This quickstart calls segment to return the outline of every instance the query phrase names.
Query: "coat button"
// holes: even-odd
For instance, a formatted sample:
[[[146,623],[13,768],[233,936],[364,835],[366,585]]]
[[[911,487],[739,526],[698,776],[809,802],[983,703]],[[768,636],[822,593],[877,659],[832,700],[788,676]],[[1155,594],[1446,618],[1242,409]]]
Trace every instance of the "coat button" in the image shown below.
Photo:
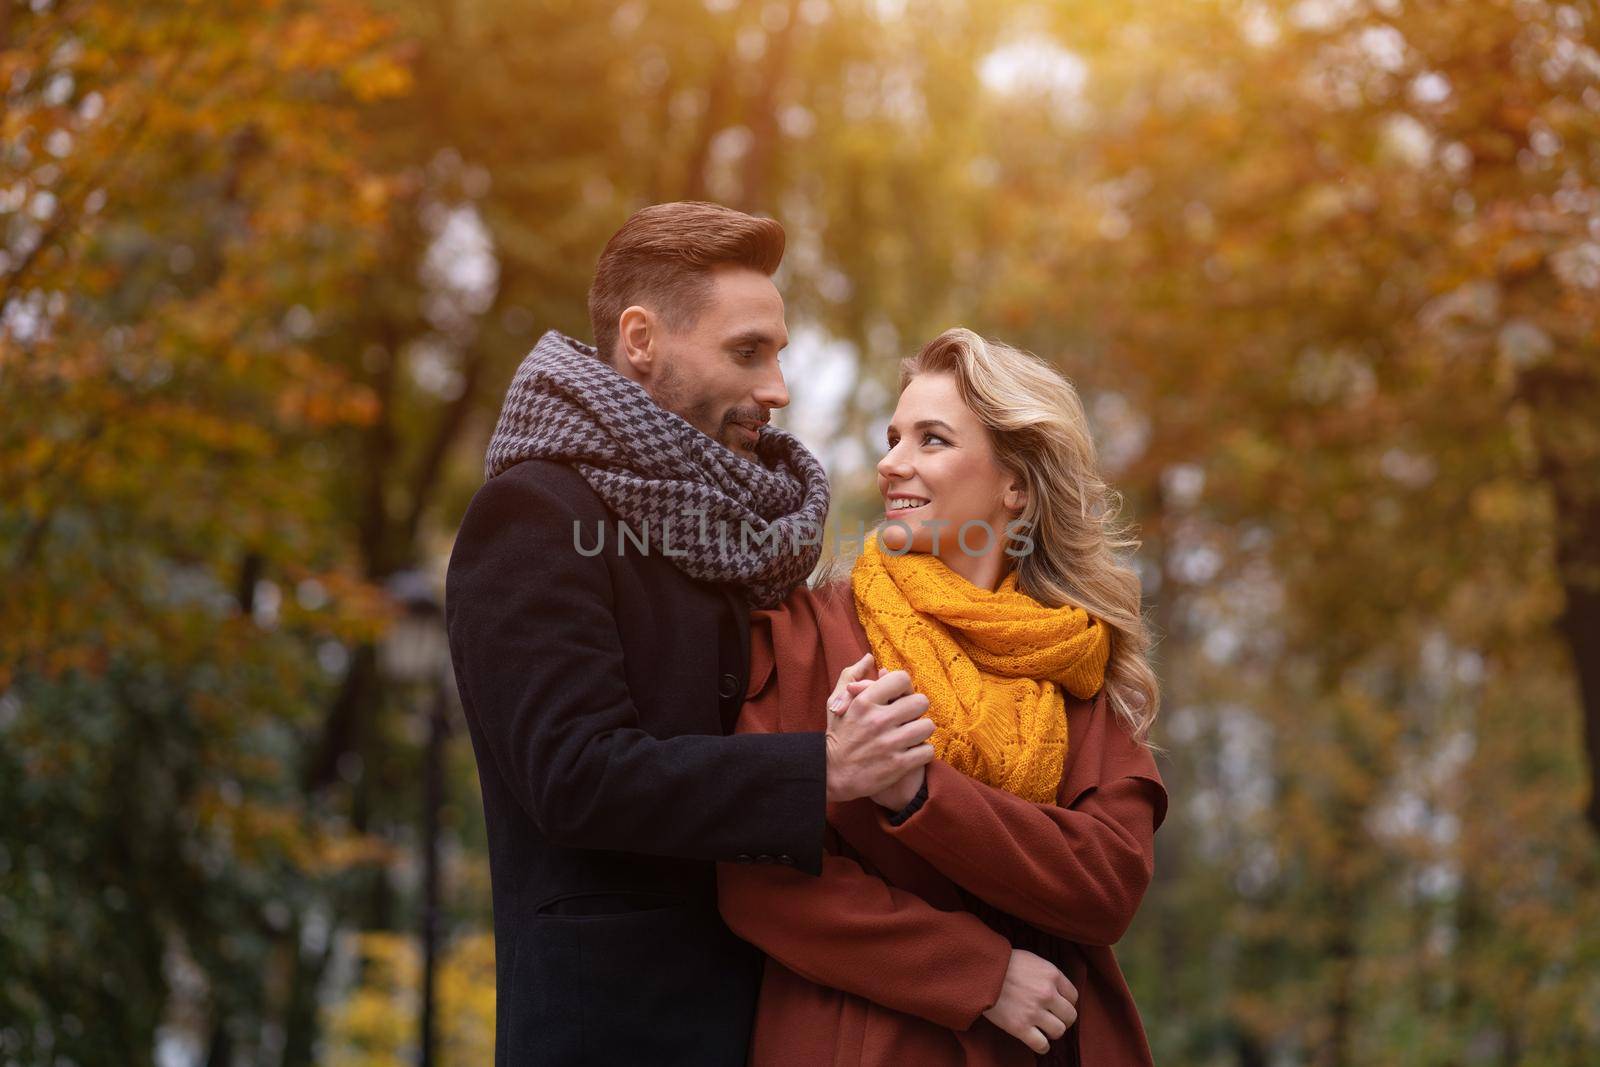
[[[719,691],[721,696],[725,699],[730,699],[736,695],[738,691],[738,680],[736,676],[730,673],[726,673],[721,676]]]
[[[773,862],[773,857],[767,854],[758,854],[755,858],[755,862],[758,864],[769,864]]]
[[[787,854],[780,854],[777,858],[777,862],[784,865],[793,865],[795,861],[792,857]]]
[[[745,853],[740,853],[735,858],[737,862],[744,863],[748,863],[752,862],[752,855]]]

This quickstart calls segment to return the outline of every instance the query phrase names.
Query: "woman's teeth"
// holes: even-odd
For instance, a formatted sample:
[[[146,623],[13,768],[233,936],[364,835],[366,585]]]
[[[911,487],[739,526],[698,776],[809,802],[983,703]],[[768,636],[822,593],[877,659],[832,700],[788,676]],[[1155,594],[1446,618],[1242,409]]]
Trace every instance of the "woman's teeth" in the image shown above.
[[[889,502],[889,510],[910,510],[926,505],[929,501],[913,498],[891,498]]]

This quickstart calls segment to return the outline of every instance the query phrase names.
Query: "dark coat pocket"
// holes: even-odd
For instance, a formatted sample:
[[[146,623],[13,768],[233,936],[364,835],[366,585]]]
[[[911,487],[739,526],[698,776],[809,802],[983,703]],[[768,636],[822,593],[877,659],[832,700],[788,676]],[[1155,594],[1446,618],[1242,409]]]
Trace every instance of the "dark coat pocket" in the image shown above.
[[[499,988],[497,1008],[499,1038],[503,1042],[495,1061],[504,1067],[578,1064],[584,1062],[582,1043],[585,1009],[577,978],[581,964],[581,948],[576,925],[563,919],[537,915],[518,929],[514,943],[515,981]]]
[[[507,1039],[528,1051],[510,1056],[509,1064],[676,1064],[738,1067],[746,1061],[759,964],[707,906],[679,902],[624,911],[564,914],[541,910],[518,947],[519,975],[532,996],[512,1009],[515,1019]],[[626,897],[629,904],[649,905],[657,894],[579,894],[567,898],[567,907],[584,908],[619,902],[604,897]]]
[[[543,915],[599,917],[646,912],[683,906],[686,902],[682,896],[673,893],[637,890],[567,893],[548,899],[537,907],[536,914]]]

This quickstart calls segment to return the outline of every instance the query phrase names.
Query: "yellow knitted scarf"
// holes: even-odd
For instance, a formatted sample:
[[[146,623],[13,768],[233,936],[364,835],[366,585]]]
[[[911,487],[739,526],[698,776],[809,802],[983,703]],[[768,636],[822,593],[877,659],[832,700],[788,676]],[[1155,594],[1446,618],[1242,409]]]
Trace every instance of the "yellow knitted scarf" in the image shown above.
[[[1019,590],[1014,569],[993,592],[971,584],[933,555],[915,552],[896,556],[882,549],[872,536],[851,572],[855,606],[880,669],[905,669],[930,702],[928,714],[937,727],[930,740],[939,758],[974,778],[1036,802],[1053,802],[1062,776],[1068,744],[1063,687],[1079,699],[1093,696],[1102,686],[1111,646],[1110,628],[1080,607],[1047,607]]]

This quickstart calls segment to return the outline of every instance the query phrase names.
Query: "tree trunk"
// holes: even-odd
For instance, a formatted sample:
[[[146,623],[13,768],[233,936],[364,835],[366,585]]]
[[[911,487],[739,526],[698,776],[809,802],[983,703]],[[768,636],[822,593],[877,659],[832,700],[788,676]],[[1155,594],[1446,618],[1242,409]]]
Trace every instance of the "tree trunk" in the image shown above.
[[[1563,622],[1569,648],[1577,666],[1584,724],[1584,740],[1589,772],[1590,789],[1586,814],[1592,830],[1600,837],[1600,779],[1600,591],[1566,585],[1567,607]]]
[[[739,208],[747,212],[772,208],[772,172],[779,141],[778,101],[793,49],[793,41],[800,15],[800,0],[790,0],[784,25],[773,36],[769,45],[760,88],[751,104],[747,123],[752,135],[749,149],[744,161]]]
[[[1565,601],[1558,628],[1574,664],[1583,723],[1584,749],[1590,791],[1585,813],[1592,830],[1600,836],[1600,374],[1593,369],[1600,354],[1590,347],[1559,352],[1524,373],[1518,383],[1518,398],[1528,406],[1540,477],[1551,492],[1555,515],[1556,566]]]
[[[708,84],[705,106],[697,133],[686,163],[682,200],[703,200],[707,197],[711,145],[723,121],[734,81],[735,59],[731,47],[723,46],[718,48],[713,57],[713,72]]]

